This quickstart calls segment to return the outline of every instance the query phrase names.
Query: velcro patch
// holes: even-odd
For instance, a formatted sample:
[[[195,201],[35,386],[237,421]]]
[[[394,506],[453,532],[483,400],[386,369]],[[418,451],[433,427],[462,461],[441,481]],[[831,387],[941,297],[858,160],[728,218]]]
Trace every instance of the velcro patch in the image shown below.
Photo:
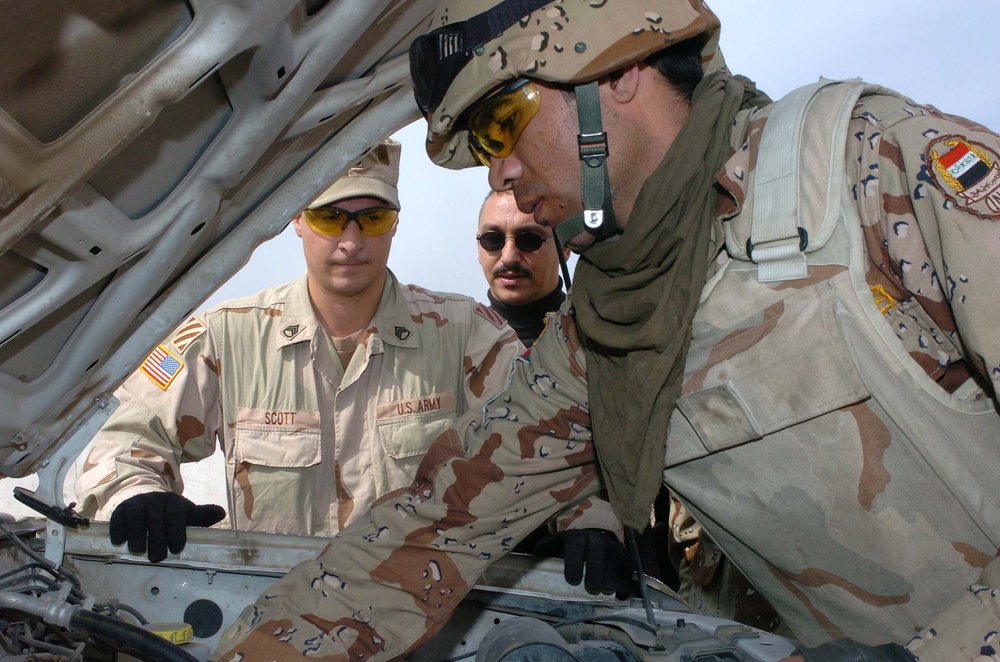
[[[177,350],[179,352],[183,353],[190,344],[199,336],[207,330],[205,325],[197,318],[192,316],[180,327],[176,331],[170,341]]]
[[[184,367],[183,360],[169,351],[163,344],[157,346],[140,366],[140,370],[150,378],[156,385],[165,390]]]
[[[956,206],[984,219],[1000,221],[1000,155],[985,145],[953,134],[937,138],[928,146],[926,156],[936,186]]]
[[[486,320],[498,329],[502,328],[507,321],[497,312],[481,303],[477,303],[475,309],[475,313]]]

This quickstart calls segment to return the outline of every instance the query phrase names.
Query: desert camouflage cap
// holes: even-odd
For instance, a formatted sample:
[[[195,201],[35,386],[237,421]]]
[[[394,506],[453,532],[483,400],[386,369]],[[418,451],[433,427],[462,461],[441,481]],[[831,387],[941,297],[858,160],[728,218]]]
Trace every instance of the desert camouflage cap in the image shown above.
[[[473,55],[451,83],[439,104],[428,115],[427,152],[435,163],[455,170],[479,164],[469,151],[466,132],[455,127],[456,120],[480,97],[505,82],[522,76],[552,82],[576,84],[591,81],[651,55],[675,43],[694,38],[703,39],[702,59],[706,72],[725,66],[718,48],[720,22],[701,0],[557,0],[521,18],[499,36],[473,51]],[[432,20],[430,31],[465,21],[499,4],[497,0],[443,0]]]
[[[401,144],[391,139],[385,139],[366,153],[360,161],[322,193],[308,208],[313,209],[341,200],[354,197],[372,197],[380,199],[396,210],[400,209],[397,187],[401,149]]]

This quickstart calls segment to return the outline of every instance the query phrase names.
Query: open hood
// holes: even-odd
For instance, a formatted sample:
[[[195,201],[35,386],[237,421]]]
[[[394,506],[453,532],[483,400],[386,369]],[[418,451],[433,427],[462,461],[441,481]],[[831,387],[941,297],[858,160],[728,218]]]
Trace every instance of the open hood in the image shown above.
[[[0,238],[0,476],[23,477],[49,464],[55,451],[78,453],[111,408],[111,393],[161,339],[245,263],[256,246],[280,232],[290,219],[371,145],[419,117],[408,84],[407,47],[424,28],[437,0],[125,0],[117,3],[80,0],[12,0],[6,3],[0,28]]]

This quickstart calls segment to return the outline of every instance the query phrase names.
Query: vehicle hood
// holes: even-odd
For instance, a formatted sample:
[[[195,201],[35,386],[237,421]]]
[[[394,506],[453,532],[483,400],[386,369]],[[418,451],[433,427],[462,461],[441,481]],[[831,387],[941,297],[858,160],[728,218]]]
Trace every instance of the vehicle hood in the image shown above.
[[[437,0],[129,0],[113,3],[66,0],[16,0],[5,3],[0,30],[0,273],[0,476],[22,477],[37,471],[58,448],[93,433],[91,417],[112,408],[111,394],[151,349],[245,263],[256,246],[279,233],[292,217],[376,142],[419,117],[409,88],[406,50],[413,37],[424,31]]]

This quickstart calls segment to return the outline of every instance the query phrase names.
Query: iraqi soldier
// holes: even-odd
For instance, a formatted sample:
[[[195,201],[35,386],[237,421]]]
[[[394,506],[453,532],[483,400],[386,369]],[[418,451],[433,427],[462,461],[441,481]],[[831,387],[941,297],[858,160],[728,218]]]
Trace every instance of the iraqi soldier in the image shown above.
[[[219,645],[219,659],[291,659],[311,646],[331,660],[391,659],[413,649],[437,631],[482,570],[542,520],[601,488],[596,462],[617,513],[627,526],[642,526],[661,483],[665,483],[768,599],[814,659],[967,660],[995,657],[1000,635],[1000,482],[995,478],[1000,454],[1000,299],[994,265],[1000,246],[1000,137],[984,127],[866,83],[819,81],[772,103],[747,80],[727,73],[717,50],[719,22],[703,3],[686,0],[583,1],[446,0],[410,53],[416,99],[428,121],[428,153],[435,162],[453,169],[488,163],[491,188],[512,190],[519,206],[581,253],[570,299],[527,357],[516,362],[509,386],[484,415],[436,440],[412,487],[379,501],[369,522],[345,532],[318,560],[300,564],[249,607]],[[337,572],[342,588],[318,596],[308,585],[323,572]],[[414,509],[406,519],[392,514],[404,502]],[[339,562],[365,557],[360,567]]]
[[[560,267],[559,250],[564,251],[564,259],[569,258],[569,251],[556,245],[553,230],[538,225],[531,216],[518,210],[513,196],[509,191],[499,192],[491,190],[484,200],[480,211],[477,230],[478,258],[489,287],[487,295],[491,308],[501,314],[515,330],[523,344],[529,348],[541,333],[547,313],[557,311],[566,297],[559,273]]]

